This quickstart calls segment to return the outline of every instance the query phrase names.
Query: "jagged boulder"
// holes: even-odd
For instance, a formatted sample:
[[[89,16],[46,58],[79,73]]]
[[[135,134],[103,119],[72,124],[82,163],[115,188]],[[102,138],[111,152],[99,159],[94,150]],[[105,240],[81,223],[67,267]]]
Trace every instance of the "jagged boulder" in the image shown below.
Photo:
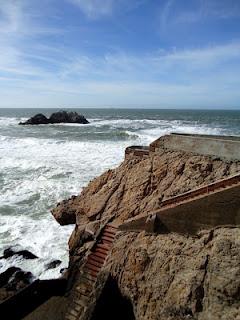
[[[32,117],[25,122],[20,122],[19,125],[31,125],[48,124],[49,122],[49,121],[47,117],[40,113],[41,114],[38,114]]]

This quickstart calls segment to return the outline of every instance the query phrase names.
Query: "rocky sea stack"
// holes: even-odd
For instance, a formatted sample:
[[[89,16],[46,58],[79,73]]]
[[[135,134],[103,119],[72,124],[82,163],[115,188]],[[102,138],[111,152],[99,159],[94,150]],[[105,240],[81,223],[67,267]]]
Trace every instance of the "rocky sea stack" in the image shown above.
[[[84,116],[79,114],[76,112],[59,111],[54,113],[48,118],[44,115],[40,113],[32,117],[25,122],[20,122],[19,125],[31,125],[48,124],[67,123],[69,123],[88,124],[89,122]]]

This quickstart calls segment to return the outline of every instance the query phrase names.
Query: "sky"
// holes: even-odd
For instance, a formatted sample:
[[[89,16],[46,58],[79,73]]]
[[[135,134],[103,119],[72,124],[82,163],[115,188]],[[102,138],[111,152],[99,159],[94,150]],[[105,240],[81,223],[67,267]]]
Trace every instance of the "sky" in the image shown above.
[[[0,107],[127,107],[152,108],[233,108],[240,109],[240,0],[234,0],[40,0],[0,0]]]

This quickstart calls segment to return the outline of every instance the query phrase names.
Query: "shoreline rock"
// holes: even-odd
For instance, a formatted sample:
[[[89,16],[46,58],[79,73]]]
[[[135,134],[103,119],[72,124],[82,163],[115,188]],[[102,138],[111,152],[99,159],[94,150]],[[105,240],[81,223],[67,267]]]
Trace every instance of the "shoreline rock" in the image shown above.
[[[17,292],[25,287],[30,284],[31,284],[34,278],[32,273],[30,272],[26,272],[21,269],[17,267],[11,267],[6,270],[0,274],[0,302],[1,302],[17,293]]]
[[[157,234],[149,234],[145,231],[139,232],[118,232],[113,244],[111,252],[102,268],[96,287],[96,292],[92,293],[88,306],[89,310],[94,310],[98,306],[99,296],[97,292],[111,296],[111,292],[103,293],[104,284],[101,275],[107,274],[116,281],[120,293],[130,301],[134,311],[135,319],[183,320],[224,319],[233,320],[239,315],[240,267],[240,229],[227,227],[220,227],[215,230],[203,230],[194,237],[177,233]],[[75,228],[69,240],[69,271],[73,288],[69,294],[69,304],[74,298],[74,288],[79,285],[80,274],[85,271],[81,267],[89,253],[104,225],[109,222],[117,224],[144,213],[149,213],[160,208],[162,201],[196,188],[212,183],[240,172],[240,161],[226,161],[208,156],[197,155],[187,152],[164,149],[159,148],[158,151],[142,157],[129,154],[120,166],[113,170],[109,170],[89,183],[79,195],[60,203],[51,213],[61,225],[76,221]]]
[[[26,121],[24,122],[20,122],[19,125],[30,125],[49,124],[68,123],[88,124],[89,122],[84,116],[79,114],[76,112],[59,111],[54,113],[48,118],[44,115],[40,113],[41,114],[37,114]]]
[[[6,249],[5,249],[3,253],[3,255],[0,259],[5,258],[3,259],[7,259],[11,257],[17,255],[15,256],[20,256],[25,259],[37,259],[38,257],[29,251],[27,250],[23,250],[15,251],[10,247]]]

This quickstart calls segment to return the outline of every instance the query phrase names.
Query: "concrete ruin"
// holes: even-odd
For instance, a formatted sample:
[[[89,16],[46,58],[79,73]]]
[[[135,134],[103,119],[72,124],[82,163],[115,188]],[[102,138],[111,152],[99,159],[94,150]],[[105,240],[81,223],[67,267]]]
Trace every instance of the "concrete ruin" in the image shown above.
[[[204,155],[208,156],[217,157],[223,159],[232,161],[236,160],[240,160],[240,137],[230,136],[224,136],[202,135],[192,134],[172,133],[172,134],[161,137],[150,144],[150,152],[157,152],[160,147],[166,149],[178,151],[182,151]]]

